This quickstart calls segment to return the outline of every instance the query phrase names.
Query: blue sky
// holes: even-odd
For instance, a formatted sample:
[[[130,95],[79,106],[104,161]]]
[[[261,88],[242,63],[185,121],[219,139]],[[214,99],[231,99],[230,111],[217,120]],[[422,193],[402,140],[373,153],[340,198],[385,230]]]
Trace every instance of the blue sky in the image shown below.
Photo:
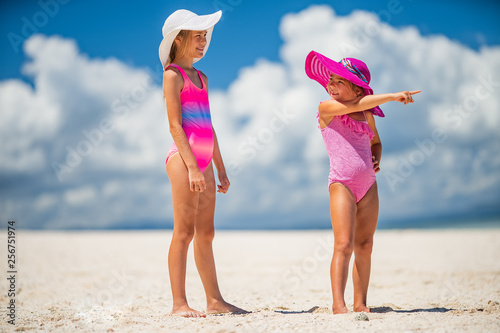
[[[353,56],[363,59],[371,69],[375,93],[409,89],[423,89],[416,103],[405,108],[391,103],[383,107],[387,117],[377,122],[385,150],[378,179],[381,202],[380,226],[390,226],[409,220],[416,221],[443,216],[481,217],[500,214],[500,133],[500,96],[496,79],[500,73],[500,5],[493,1],[351,1],[321,2],[299,1],[274,2],[239,0],[201,1],[46,1],[1,2],[0,9],[1,51],[0,78],[0,219],[16,218],[30,228],[101,228],[168,227],[172,226],[170,189],[163,161],[171,143],[161,96],[161,70],[157,52],[164,18],[181,7],[204,15],[222,9],[224,18],[217,24],[207,56],[195,65],[209,76],[212,116],[232,183],[229,195],[218,197],[216,226],[227,228],[321,228],[329,226],[327,182],[328,160],[314,118],[317,103],[326,98],[321,88],[304,76],[303,61],[311,48],[334,58]],[[280,130],[269,130],[278,121]]]
[[[415,25],[423,35],[441,34],[475,49],[485,45],[500,45],[500,22],[498,18],[500,3],[491,0],[478,0],[473,2],[465,0],[418,1],[414,0],[387,1],[320,1],[296,0],[272,2],[261,0],[167,1],[126,1],[110,0],[106,1],[52,0],[41,1],[51,9],[45,10],[35,1],[7,1],[0,4],[2,18],[0,26],[2,36],[1,45],[0,79],[20,77],[24,58],[21,51],[16,52],[6,35],[11,32],[22,38],[28,37],[33,31],[22,17],[27,19],[40,34],[57,35],[76,40],[81,51],[91,57],[105,58],[114,57],[132,66],[155,68],[158,64],[157,50],[161,37],[161,28],[166,17],[176,9],[185,8],[201,14],[207,14],[222,8],[224,13],[223,20],[217,25],[211,50],[201,67],[210,74],[212,88],[226,88],[236,77],[239,69],[251,65],[260,57],[275,61],[279,60],[279,47],[281,40],[277,27],[284,14],[303,10],[313,4],[331,4],[338,15],[347,15],[356,10],[372,11],[381,15],[381,19],[396,27]],[[50,17],[44,25],[43,16],[36,16],[40,11],[48,13]],[[397,13],[388,16],[391,5]],[[57,8],[57,13],[50,18],[52,8]],[[224,69],[219,69],[222,62]]]

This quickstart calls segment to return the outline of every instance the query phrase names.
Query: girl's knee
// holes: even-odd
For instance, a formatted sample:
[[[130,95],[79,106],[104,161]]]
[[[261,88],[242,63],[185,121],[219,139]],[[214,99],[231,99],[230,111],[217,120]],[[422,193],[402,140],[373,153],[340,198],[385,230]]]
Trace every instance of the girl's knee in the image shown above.
[[[210,243],[212,242],[215,236],[215,231],[213,227],[206,227],[202,228],[197,228],[196,230],[195,237],[197,242]]]
[[[184,228],[180,230],[178,228],[177,231],[174,227],[173,238],[172,236],[172,241],[184,243],[182,244],[189,244],[192,240],[194,236],[194,229],[192,228]]]
[[[371,255],[373,247],[373,238],[368,238],[370,239],[365,239],[361,241],[356,241],[354,248],[355,253],[359,255]]]
[[[352,255],[354,249],[354,245],[352,241],[348,240],[335,240],[334,248],[334,252],[344,255],[348,256]]]

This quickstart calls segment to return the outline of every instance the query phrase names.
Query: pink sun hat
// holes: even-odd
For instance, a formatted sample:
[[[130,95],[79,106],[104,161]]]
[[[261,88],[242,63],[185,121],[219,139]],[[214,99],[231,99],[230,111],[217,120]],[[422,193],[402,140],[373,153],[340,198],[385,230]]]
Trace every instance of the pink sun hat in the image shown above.
[[[305,70],[308,77],[318,82],[328,91],[327,87],[332,73],[341,77],[364,89],[366,95],[373,95],[373,91],[369,85],[371,78],[370,71],[363,61],[353,58],[344,58],[339,62],[334,61],[315,51],[311,51],[306,58],[305,66]],[[382,117],[386,117],[380,108],[377,106],[369,110],[375,115]]]

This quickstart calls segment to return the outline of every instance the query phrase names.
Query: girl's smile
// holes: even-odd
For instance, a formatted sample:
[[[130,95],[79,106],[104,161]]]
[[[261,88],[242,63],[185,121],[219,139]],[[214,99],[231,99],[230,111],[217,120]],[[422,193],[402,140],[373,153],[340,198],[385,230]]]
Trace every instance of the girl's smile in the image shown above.
[[[207,37],[206,39],[207,31],[205,30],[201,31],[193,31],[192,34],[192,39],[191,41],[194,48],[195,56],[197,58],[201,58],[203,55],[203,53],[207,43]]]

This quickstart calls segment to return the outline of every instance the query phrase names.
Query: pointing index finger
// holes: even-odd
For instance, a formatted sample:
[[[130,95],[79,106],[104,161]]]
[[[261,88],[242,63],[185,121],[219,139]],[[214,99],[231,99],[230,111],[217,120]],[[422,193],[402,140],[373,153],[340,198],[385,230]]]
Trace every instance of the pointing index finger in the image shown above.
[[[421,92],[421,90],[417,90],[415,91],[411,91],[409,92],[411,96],[412,95],[417,94]]]

